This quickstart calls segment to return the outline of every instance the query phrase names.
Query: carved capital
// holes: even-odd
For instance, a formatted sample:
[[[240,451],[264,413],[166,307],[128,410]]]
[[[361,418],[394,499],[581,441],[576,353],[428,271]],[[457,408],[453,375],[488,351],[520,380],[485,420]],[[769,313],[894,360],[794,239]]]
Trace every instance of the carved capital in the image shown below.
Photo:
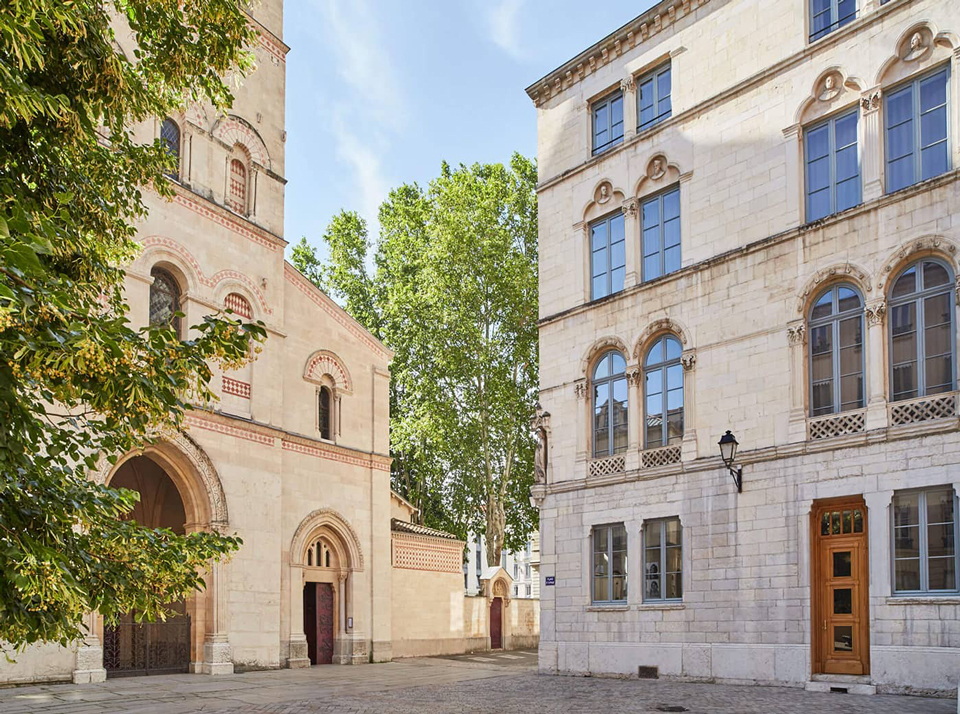
[[[787,328],[788,339],[791,344],[803,344],[805,340],[805,323],[802,322]]]
[[[629,371],[628,371],[626,376],[629,386],[638,386],[641,381],[641,373],[639,369],[634,369]]]
[[[683,369],[688,372],[693,370],[695,366],[697,357],[696,352],[691,351],[682,353],[680,359]]]
[[[882,301],[881,302],[866,306],[865,311],[866,321],[869,326],[878,326],[883,324],[886,311],[886,303]]]
[[[636,199],[631,198],[626,201],[622,204],[622,210],[625,216],[632,218],[636,217],[637,211],[637,203]]]
[[[882,95],[881,89],[875,89],[877,90],[865,94],[861,97],[860,102],[861,109],[864,114],[875,111],[879,108]]]
[[[632,92],[635,88],[635,83],[632,75],[620,81],[620,88],[622,92]]]
[[[585,380],[580,380],[574,384],[574,389],[577,399],[585,399],[587,395],[587,385]]]

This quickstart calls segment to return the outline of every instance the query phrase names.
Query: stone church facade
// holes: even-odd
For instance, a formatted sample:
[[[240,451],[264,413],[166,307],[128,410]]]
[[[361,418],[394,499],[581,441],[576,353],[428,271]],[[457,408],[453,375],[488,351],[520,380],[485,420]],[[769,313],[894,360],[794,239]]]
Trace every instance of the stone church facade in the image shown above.
[[[222,116],[201,105],[139,126],[136,133],[146,142],[161,137],[179,158],[171,202],[145,191],[149,214],[137,233],[143,251],[127,271],[126,293],[133,325],[169,319],[175,309],[186,314],[179,327],[183,335],[205,315],[228,308],[246,319],[263,321],[269,336],[255,362],[235,372],[215,375],[213,385],[221,400],[213,409],[190,412],[185,430],[96,473],[98,481],[138,489],[142,500],[134,516],[145,525],[169,527],[180,533],[206,529],[241,536],[244,545],[228,562],[213,565],[204,591],[173,605],[178,614],[167,623],[139,627],[130,616],[107,628],[98,616],[89,617],[90,635],[76,648],[41,647],[28,650],[0,668],[0,681],[52,680],[99,681],[106,675],[182,671],[216,674],[246,669],[306,666],[318,662],[353,663],[391,660],[391,494],[389,482],[389,367],[391,352],[284,260],[285,54],[281,0],[267,0],[252,7],[250,21],[259,32],[255,72],[243,81],[229,114]],[[119,43],[128,54],[132,43],[120,34]]]
[[[665,0],[527,88],[538,115],[541,398],[549,458],[544,479],[531,492],[541,509],[541,672],[649,676],[869,692],[955,692],[960,670],[960,592],[957,577],[957,494],[960,489],[960,441],[957,396],[957,306],[960,299],[960,5],[936,0],[777,1]],[[740,450],[728,468],[717,443],[729,429]]]

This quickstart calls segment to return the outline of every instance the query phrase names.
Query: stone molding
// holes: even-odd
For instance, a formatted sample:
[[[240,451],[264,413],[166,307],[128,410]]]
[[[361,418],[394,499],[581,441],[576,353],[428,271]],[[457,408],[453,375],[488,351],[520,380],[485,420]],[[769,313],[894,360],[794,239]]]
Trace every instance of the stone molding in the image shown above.
[[[313,511],[303,519],[295,532],[291,541],[290,556],[291,565],[305,567],[305,555],[308,545],[308,539],[316,530],[326,527],[335,533],[339,538],[349,557],[350,563],[347,569],[354,572],[364,571],[364,558],[358,535],[348,521],[337,511],[331,508],[320,508]]]
[[[796,306],[797,312],[804,313],[810,300],[824,287],[830,283],[840,279],[846,278],[852,281],[865,295],[871,291],[871,283],[868,271],[850,262],[833,265],[818,270],[806,282],[802,290],[797,297]]]
[[[332,378],[338,392],[346,394],[352,393],[353,387],[353,381],[342,359],[332,351],[326,350],[317,350],[308,359],[304,369],[303,378],[308,381],[321,384],[322,376],[328,375]]]

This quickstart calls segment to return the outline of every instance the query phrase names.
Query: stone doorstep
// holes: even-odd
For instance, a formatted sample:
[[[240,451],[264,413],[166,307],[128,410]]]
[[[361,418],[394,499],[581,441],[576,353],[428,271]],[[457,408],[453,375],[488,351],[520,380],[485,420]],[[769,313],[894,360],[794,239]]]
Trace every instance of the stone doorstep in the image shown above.
[[[804,687],[805,691],[831,693],[843,693],[863,695],[876,695],[876,686],[871,684],[869,675],[846,675],[814,674]]]

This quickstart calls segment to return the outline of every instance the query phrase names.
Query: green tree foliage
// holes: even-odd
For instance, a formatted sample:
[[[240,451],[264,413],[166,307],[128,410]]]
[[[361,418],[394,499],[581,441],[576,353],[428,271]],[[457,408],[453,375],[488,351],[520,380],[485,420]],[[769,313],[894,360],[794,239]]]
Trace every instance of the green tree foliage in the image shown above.
[[[129,129],[138,123],[174,111],[189,99],[227,107],[233,96],[221,77],[252,67],[252,55],[244,48],[256,38],[238,0],[6,0],[0,4],[0,638],[15,648],[41,640],[66,644],[83,635],[83,613],[97,610],[109,619],[131,609],[150,619],[165,616],[165,605],[204,585],[201,574],[209,562],[238,548],[239,539],[208,533],[178,536],[169,531],[146,529],[127,519],[138,494],[96,485],[86,478],[103,454],[113,459],[158,434],[180,427],[185,411],[210,399],[211,363],[236,367],[248,359],[251,343],[266,336],[261,326],[222,317],[208,317],[182,342],[169,327],[131,328],[122,294],[123,266],[136,256],[135,223],[146,214],[141,192],[147,189],[168,197],[174,192],[163,175],[174,167],[160,142],[138,145]],[[138,49],[128,58],[115,43],[114,30],[135,39]]]
[[[529,488],[532,483],[534,445],[529,426],[536,400],[538,374],[536,169],[532,161],[515,154],[508,168],[500,164],[452,168],[445,164],[426,192],[416,185],[404,185],[392,191],[378,212],[381,230],[372,273],[365,267],[369,249],[366,225],[355,213],[343,212],[334,218],[323,238],[331,254],[324,265],[304,239],[294,250],[293,263],[325,290],[344,302],[348,310],[396,352],[391,369],[391,440],[394,487],[421,509],[423,523],[465,536],[468,531],[486,535],[489,566],[499,563],[502,549],[521,549],[536,524],[537,513],[529,504]]]

